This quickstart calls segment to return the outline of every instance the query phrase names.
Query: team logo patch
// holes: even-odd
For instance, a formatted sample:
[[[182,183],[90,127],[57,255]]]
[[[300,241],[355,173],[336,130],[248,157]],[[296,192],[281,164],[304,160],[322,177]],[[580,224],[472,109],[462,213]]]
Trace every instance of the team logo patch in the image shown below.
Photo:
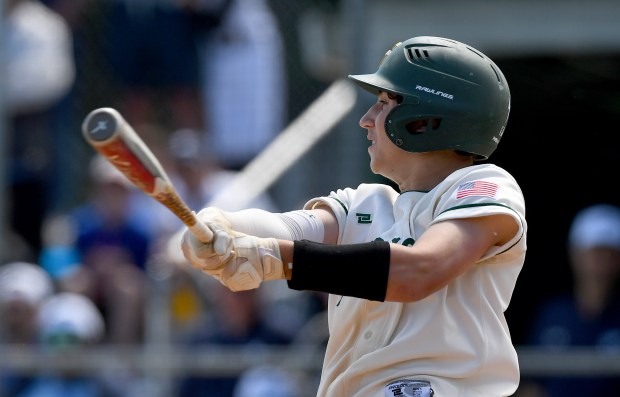
[[[478,196],[495,198],[499,187],[497,184],[491,182],[483,181],[474,181],[470,182],[466,182],[459,185],[456,192],[456,199],[461,199],[467,197],[474,196]]]
[[[429,381],[423,380],[402,379],[390,383],[385,386],[385,397],[434,397],[434,392]]]
[[[372,223],[372,216],[371,214],[361,213],[356,213],[357,221],[360,224],[368,224]]]

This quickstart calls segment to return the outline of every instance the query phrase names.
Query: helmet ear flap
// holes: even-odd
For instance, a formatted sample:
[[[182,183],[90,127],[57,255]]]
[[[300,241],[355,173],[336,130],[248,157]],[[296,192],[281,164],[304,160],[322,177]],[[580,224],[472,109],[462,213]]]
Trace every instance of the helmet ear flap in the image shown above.
[[[414,135],[418,135],[434,130],[438,129],[441,124],[442,119],[437,117],[428,118],[416,119],[406,124],[406,129],[409,134]]]
[[[431,115],[427,116],[420,115],[414,118],[411,117],[419,112],[419,107],[415,104],[403,103],[393,109],[387,116],[385,122],[385,130],[390,140],[398,147],[407,151],[418,151],[423,146],[427,139],[420,140],[423,135],[432,133],[440,127],[442,121],[441,117]]]

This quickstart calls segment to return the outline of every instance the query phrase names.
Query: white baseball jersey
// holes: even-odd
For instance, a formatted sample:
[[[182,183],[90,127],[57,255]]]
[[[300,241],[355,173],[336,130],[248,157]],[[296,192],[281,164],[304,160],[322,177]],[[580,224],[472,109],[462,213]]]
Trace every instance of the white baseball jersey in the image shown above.
[[[330,338],[327,347],[318,397],[430,396],[433,389],[435,397],[480,396],[505,396],[513,394],[518,386],[519,374],[518,360],[504,316],[525,258],[527,230],[523,194],[513,177],[500,167],[489,164],[471,166],[454,172],[431,191],[410,191],[399,193],[385,184],[362,184],[356,189],[348,188],[308,201],[304,208],[310,208],[318,202],[326,204],[334,211],[339,224],[339,244],[359,243],[380,240],[410,246],[433,224],[447,220],[501,214],[512,216],[519,225],[519,232],[503,246],[491,248],[476,265],[442,289],[422,300],[410,303],[379,302],[350,297],[330,295],[328,309]]]

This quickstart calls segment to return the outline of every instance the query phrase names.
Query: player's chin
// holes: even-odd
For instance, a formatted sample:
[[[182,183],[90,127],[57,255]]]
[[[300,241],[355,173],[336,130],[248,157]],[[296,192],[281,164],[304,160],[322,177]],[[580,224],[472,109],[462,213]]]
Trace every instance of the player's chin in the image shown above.
[[[370,170],[375,174],[380,174],[380,170],[379,163],[374,159],[372,155],[371,154],[370,162],[369,167],[370,165]]]

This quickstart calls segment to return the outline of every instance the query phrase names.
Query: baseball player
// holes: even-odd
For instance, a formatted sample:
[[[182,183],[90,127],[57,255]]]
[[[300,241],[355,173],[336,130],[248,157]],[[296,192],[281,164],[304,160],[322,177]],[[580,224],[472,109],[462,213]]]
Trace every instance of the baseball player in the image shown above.
[[[301,210],[278,214],[252,209],[228,213],[212,207],[201,210],[198,217],[214,231],[214,241],[204,245],[186,231],[180,244],[187,259],[194,266],[211,275],[233,291],[257,288],[262,281],[285,279],[291,289],[329,292],[328,319],[330,332],[317,397],[437,396],[509,396],[516,391],[519,380],[518,360],[504,316],[526,255],[526,227],[524,198],[517,182],[506,170],[484,161],[494,152],[506,127],[510,106],[509,86],[497,65],[480,51],[460,42],[444,38],[423,36],[400,42],[387,52],[375,73],[348,76],[362,88],[378,98],[359,122],[369,141],[370,170],[392,180],[399,190],[384,184],[365,184],[333,191],[327,196],[310,199]]]

